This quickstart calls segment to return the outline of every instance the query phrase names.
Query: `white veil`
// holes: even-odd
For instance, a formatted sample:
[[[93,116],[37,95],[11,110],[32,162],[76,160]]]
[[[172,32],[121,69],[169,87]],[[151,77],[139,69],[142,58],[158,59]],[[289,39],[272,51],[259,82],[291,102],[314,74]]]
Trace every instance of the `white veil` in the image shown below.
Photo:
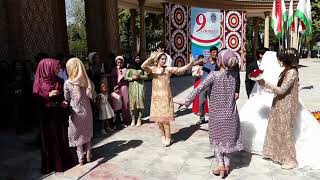
[[[256,83],[250,95],[249,99],[240,111],[241,130],[243,135],[244,146],[246,151],[261,154],[263,147],[268,121],[268,117],[270,112],[274,95],[266,92]],[[314,169],[320,169],[320,143],[319,139],[320,135],[320,124],[299,100],[299,107],[294,132],[296,143],[296,156],[299,168],[308,167]],[[264,70],[263,77],[266,81],[275,85],[277,84],[279,75],[282,71],[282,69],[277,61],[276,52],[267,51],[263,57],[261,64],[261,69]]]

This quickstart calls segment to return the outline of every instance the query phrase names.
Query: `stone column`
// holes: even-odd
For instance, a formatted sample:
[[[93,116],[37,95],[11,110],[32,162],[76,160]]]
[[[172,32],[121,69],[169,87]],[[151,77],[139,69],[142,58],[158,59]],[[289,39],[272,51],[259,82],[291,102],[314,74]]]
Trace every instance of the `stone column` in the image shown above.
[[[137,13],[136,9],[130,9],[131,19],[131,23],[130,27],[131,31],[131,55],[133,59],[137,54],[137,40],[136,23],[136,19]]]
[[[146,56],[146,42],[145,25],[145,13],[144,8],[145,0],[137,0],[139,1],[140,17],[140,56],[142,60],[145,60]]]
[[[8,25],[8,15],[7,11],[8,7],[7,6],[7,2],[5,1],[0,1],[0,42],[1,46],[0,51],[0,61],[3,60],[9,61],[9,42]]]
[[[264,12],[265,18],[265,23],[264,38],[264,46],[265,48],[269,48],[269,33],[270,17],[270,12]]]
[[[292,48],[294,48],[298,49],[298,28],[297,30],[298,26],[298,17],[294,17],[294,21],[295,31],[293,32],[292,41]]]
[[[106,26],[107,29],[105,33],[107,34],[107,39],[103,39],[108,42],[108,48],[112,54],[113,53],[117,56],[120,52],[120,42],[119,27],[118,8],[118,1],[116,0],[104,0],[106,4],[105,8]]]
[[[29,60],[33,59],[36,54],[40,52],[45,52],[52,56],[56,55],[58,53],[63,53],[68,52],[68,45],[65,8],[65,0],[37,0],[29,1],[11,0],[7,2],[8,25],[10,41],[9,42],[9,49],[10,59],[19,59],[24,60],[29,59]]]
[[[254,25],[254,34],[253,49],[253,55],[254,55],[253,59],[256,60],[257,60],[256,55],[256,51],[258,48],[259,28],[259,19],[258,17],[254,17],[254,23],[253,21]]]
[[[86,23],[87,43],[88,49],[88,53],[91,52],[99,52],[101,57],[105,59],[107,56],[109,52],[107,48],[106,34],[107,34],[106,30],[105,21],[106,21],[105,16],[105,1],[103,0],[85,0],[85,7]]]

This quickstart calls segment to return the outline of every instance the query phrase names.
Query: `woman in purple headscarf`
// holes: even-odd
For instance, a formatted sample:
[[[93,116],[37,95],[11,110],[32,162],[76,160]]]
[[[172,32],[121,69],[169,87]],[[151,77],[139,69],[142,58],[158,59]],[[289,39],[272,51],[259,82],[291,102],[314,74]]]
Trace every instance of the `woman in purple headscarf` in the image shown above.
[[[237,78],[239,75],[238,67],[238,59],[235,53],[229,49],[225,49],[220,52],[218,57],[220,65],[220,71],[212,71],[207,77],[192,93],[188,95],[187,99],[180,103],[189,106],[194,98],[202,91],[210,87],[211,91],[209,101],[209,140],[213,152],[219,165],[211,172],[215,175],[220,175],[223,179],[230,173],[230,153],[242,150],[243,148],[240,130],[240,124],[235,95],[236,89]]]
[[[38,65],[33,86],[33,92],[39,104],[40,120],[41,142],[41,157],[42,161],[41,168],[41,172],[46,174],[54,171],[58,172],[62,172],[71,167],[72,158],[70,152],[68,142],[68,117],[67,110],[63,103],[64,98],[63,95],[63,84],[62,80],[57,77],[60,70],[59,60],[51,59],[47,58],[40,61]]]

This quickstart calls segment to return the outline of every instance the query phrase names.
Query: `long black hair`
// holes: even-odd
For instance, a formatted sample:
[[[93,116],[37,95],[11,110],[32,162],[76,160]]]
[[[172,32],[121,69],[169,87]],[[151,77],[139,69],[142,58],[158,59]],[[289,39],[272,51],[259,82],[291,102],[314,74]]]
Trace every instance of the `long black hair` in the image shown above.
[[[294,48],[287,48],[289,49],[284,49],[277,52],[277,57],[279,61],[283,63],[286,67],[282,73],[280,75],[279,80],[277,86],[279,86],[280,87],[283,81],[286,74],[289,70],[294,69],[297,71],[298,71],[299,57],[299,52]]]

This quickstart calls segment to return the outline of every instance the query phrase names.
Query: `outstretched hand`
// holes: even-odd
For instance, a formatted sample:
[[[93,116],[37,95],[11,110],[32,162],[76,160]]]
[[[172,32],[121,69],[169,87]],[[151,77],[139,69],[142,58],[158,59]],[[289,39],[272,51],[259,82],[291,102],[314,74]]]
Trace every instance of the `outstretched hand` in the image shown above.
[[[182,99],[177,99],[179,100],[174,100],[174,104],[175,103],[179,105],[178,109],[180,109],[184,106],[187,108],[190,106],[186,104],[186,100]]]

